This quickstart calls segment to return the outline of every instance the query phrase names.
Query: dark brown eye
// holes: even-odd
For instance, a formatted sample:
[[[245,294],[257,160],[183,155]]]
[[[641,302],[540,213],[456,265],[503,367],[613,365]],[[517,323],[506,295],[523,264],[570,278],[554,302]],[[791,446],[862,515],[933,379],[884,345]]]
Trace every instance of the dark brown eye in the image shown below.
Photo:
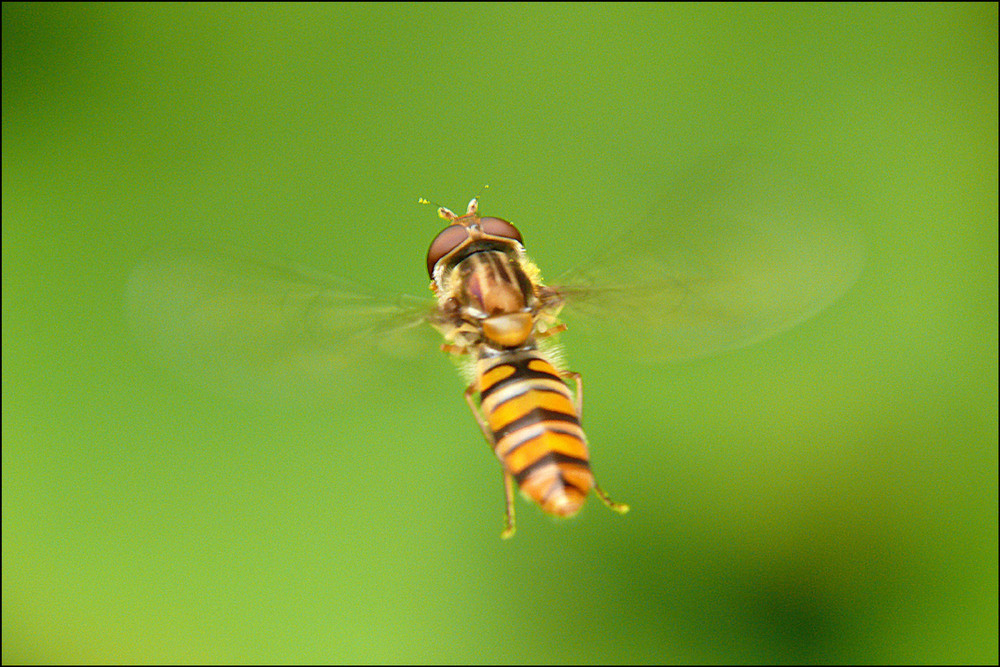
[[[523,243],[522,237],[518,229],[513,225],[505,220],[494,217],[483,217],[479,222],[483,231],[487,234],[513,239]]]
[[[441,231],[434,239],[430,245],[427,255],[427,267],[429,276],[433,277],[433,269],[439,260],[457,247],[468,238],[468,233],[465,227],[456,224],[448,227]]]

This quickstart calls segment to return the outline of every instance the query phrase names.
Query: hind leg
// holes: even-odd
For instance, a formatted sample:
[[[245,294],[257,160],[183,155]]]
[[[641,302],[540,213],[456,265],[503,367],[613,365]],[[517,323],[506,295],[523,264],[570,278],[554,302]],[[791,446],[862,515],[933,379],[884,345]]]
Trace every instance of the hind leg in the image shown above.
[[[505,494],[505,505],[506,509],[505,526],[501,534],[501,539],[508,539],[514,535],[515,531],[515,515],[513,485],[513,477],[508,471],[503,470],[503,479]]]
[[[560,374],[563,379],[569,379],[575,381],[576,389],[574,400],[578,418],[582,421],[582,406],[583,402],[582,391],[582,377],[578,372],[564,371]],[[630,509],[627,504],[619,503],[614,502],[610,497],[599,485],[595,478],[593,486],[594,492],[605,505],[610,509],[621,514],[627,513]]]
[[[506,510],[504,528],[501,534],[501,539],[507,539],[513,536],[515,532],[515,517],[513,483],[513,476],[504,468],[502,472],[505,495],[505,506]],[[492,432],[487,421],[482,415],[475,401],[475,385],[470,384],[465,391],[465,399],[484,436],[491,450],[495,452],[495,445]]]
[[[597,483],[595,478],[593,489],[595,493],[604,504],[610,509],[618,513],[623,514],[627,513],[630,509],[628,504],[614,502],[608,495]]]

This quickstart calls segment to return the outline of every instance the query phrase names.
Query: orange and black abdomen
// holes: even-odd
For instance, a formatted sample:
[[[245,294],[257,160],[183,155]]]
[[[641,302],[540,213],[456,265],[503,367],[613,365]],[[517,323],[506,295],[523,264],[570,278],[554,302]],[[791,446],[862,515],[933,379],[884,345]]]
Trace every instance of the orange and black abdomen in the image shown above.
[[[522,351],[479,359],[477,366],[477,383],[483,412],[493,435],[494,448],[506,471],[512,475],[524,493],[536,502],[548,513],[559,516],[571,516],[579,510],[593,485],[586,442],[570,391],[553,366],[536,350]]]

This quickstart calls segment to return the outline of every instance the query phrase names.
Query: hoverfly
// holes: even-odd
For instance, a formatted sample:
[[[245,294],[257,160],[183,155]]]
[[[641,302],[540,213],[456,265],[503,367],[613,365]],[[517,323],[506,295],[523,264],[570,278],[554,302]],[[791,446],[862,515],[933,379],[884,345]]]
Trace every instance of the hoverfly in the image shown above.
[[[548,514],[565,518],[578,513],[591,489],[610,508],[624,514],[629,506],[613,502],[593,478],[585,436],[580,424],[582,401],[582,379],[578,373],[556,369],[541,341],[565,328],[556,318],[564,302],[560,293],[543,285],[538,269],[525,255],[521,234],[511,223],[500,218],[478,216],[478,199],[471,200],[464,215],[458,216],[446,208],[439,208],[439,215],[451,223],[431,241],[426,264],[438,305],[433,323],[445,337],[445,350],[472,359],[474,381],[465,389],[465,398],[486,439],[502,464],[506,505],[506,522],[502,537],[510,537],[514,530],[513,482]],[[576,384],[575,401],[566,384],[568,379]]]
[[[135,330],[175,366],[197,375],[215,368],[235,369],[228,381],[235,386],[262,369],[291,383],[317,369],[331,371],[362,349],[394,348],[398,335],[432,327],[444,336],[443,350],[462,362],[469,382],[464,395],[485,439],[501,463],[506,506],[504,539],[515,532],[514,486],[551,516],[566,517],[578,513],[591,489],[607,507],[624,514],[629,506],[613,502],[595,480],[581,422],[582,378],[564,367],[555,335],[566,329],[560,313],[603,318],[602,331],[620,334],[621,353],[650,361],[690,359],[747,345],[794,326],[836,300],[858,277],[863,257],[853,235],[797,225],[799,218],[764,209],[675,213],[702,230],[686,236],[663,225],[633,225],[594,260],[548,286],[526,252],[520,230],[505,219],[479,216],[479,198],[473,198],[462,216],[440,206],[437,213],[449,223],[431,242],[425,260],[434,300],[372,294],[345,280],[243,254],[233,256],[185,252],[142,262],[128,281],[128,307]],[[710,223],[728,219],[734,225],[715,234],[732,242],[696,243]]]

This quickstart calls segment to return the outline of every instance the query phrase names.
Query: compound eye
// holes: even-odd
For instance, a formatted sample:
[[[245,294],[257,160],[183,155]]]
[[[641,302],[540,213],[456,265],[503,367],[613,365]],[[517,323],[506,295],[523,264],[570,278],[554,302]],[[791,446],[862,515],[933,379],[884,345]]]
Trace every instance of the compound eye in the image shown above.
[[[479,222],[482,229],[486,234],[512,239],[522,243],[522,237],[518,229],[513,225],[505,220],[494,217],[482,217]]]
[[[440,259],[452,251],[464,242],[468,237],[468,232],[466,228],[457,224],[447,227],[438,234],[431,243],[427,255],[427,268],[429,276],[433,277],[433,271],[435,266]]]

